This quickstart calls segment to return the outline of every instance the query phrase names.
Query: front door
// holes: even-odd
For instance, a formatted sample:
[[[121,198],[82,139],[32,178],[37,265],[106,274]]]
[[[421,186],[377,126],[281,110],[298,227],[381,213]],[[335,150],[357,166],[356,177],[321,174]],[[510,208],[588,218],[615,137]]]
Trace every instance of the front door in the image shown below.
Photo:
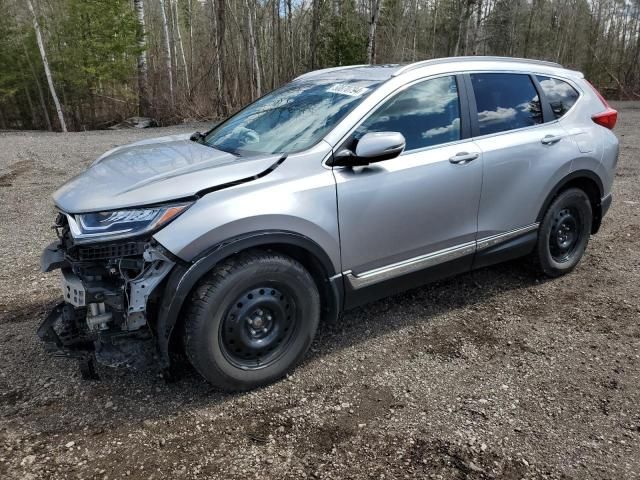
[[[407,148],[399,157],[362,167],[335,167],[343,270],[346,274],[347,287],[351,290],[360,290],[372,286],[382,286],[378,297],[392,292],[392,281],[410,277],[411,284],[429,280],[428,268],[446,265],[445,271],[451,275],[470,268],[475,246],[478,209],[482,179],[482,158],[480,150],[466,135],[465,118],[456,76],[444,76],[420,81],[402,89],[385,102],[359,126],[345,144],[347,148],[354,148],[358,138],[369,132],[391,131],[403,133]]]

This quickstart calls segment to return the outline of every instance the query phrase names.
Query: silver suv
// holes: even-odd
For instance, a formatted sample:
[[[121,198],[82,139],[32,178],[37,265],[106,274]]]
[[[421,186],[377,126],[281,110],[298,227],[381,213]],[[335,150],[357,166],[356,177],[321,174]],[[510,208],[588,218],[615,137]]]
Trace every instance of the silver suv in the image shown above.
[[[94,363],[136,366],[150,349],[168,376],[172,348],[182,349],[197,371],[209,382],[226,390],[242,390],[275,381],[302,359],[321,319],[336,319],[345,309],[424,283],[518,257],[532,254],[545,274],[555,278],[572,270],[583,255],[591,234],[596,233],[611,202],[611,190],[619,144],[612,131],[618,115],[581,74],[552,63],[506,58],[473,57],[430,60],[409,65],[351,66],[310,72],[260,99],[206,132],[147,140],[110,150],[53,195],[59,213],[55,225],[59,238],[43,252],[42,271],[61,270],[64,299],[41,324],[38,334],[58,354],[79,359],[84,376],[95,376]]]

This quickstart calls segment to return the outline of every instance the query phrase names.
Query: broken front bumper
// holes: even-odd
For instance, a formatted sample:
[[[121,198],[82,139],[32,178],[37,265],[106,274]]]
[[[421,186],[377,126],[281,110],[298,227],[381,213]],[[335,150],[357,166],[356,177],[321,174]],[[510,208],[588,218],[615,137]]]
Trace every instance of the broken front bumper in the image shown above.
[[[148,364],[154,350],[154,333],[156,304],[162,290],[161,284],[175,264],[161,246],[150,243],[139,243],[133,248],[128,244],[93,246],[90,258],[87,252],[68,251],[60,242],[54,242],[45,249],[41,257],[41,270],[46,273],[60,268],[61,273],[63,302],[57,305],[43,321],[38,329],[38,336],[45,344],[46,350],[57,356],[79,359],[85,377],[96,377],[92,362],[94,358],[100,363],[112,366],[126,366],[143,369]]]
[[[66,302],[60,302],[47,316],[40,325],[37,331],[38,337],[44,342],[46,351],[54,354],[54,356],[70,358],[78,360],[82,377],[86,379],[94,379],[98,378],[95,370],[94,359],[94,345],[92,339],[85,339],[78,337],[66,337],[60,330],[66,324],[65,317],[70,313],[64,310],[70,308]]]

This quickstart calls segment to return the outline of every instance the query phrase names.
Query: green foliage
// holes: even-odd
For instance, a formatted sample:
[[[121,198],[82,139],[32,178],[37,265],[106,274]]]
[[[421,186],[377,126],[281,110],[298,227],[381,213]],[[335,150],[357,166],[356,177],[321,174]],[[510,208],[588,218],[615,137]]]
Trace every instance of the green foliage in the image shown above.
[[[18,27],[10,22],[10,18],[5,15],[0,15],[0,104],[9,100],[15,95],[19,88],[22,75],[16,67],[18,63],[20,50],[17,49],[16,41],[20,35]],[[0,11],[6,11],[6,0],[0,0]]]
[[[258,77],[263,85],[276,86],[304,72],[312,62],[316,68],[366,63],[373,0],[250,0],[166,0],[167,35],[159,0],[144,0],[148,68],[138,71],[138,36],[140,29],[132,0],[32,0],[38,18],[54,84],[70,129],[96,128],[140,111],[138,93],[144,91],[152,109],[146,111],[162,121],[174,121],[179,118],[203,118],[239,108],[253,98]],[[454,55],[502,55],[553,60],[580,70],[609,96],[637,98],[640,81],[640,0],[383,0],[373,45],[376,63],[395,63]],[[24,0],[0,0],[0,120],[12,128],[45,128],[55,112],[32,22],[33,18]],[[250,41],[246,26],[249,13],[254,20],[257,66],[249,61]],[[172,72],[175,101],[170,101],[168,70]],[[175,12],[177,8],[182,35],[178,39]],[[216,51],[219,31],[223,32],[220,51]],[[172,51],[167,54],[166,34]]]
[[[325,39],[319,49],[321,65],[336,66],[359,64],[366,61],[366,45],[367,41],[366,30],[362,27],[363,23],[356,11],[356,5],[354,0],[344,0],[339,3],[339,11],[332,11],[329,7],[325,11],[324,20],[321,24],[321,36]],[[336,6],[330,2],[326,1],[325,6]]]
[[[64,12],[59,27],[58,37],[64,41],[59,43],[53,63],[53,69],[58,72],[64,84],[65,88],[89,97],[100,85],[111,84],[122,84],[135,74],[136,55],[139,51],[136,42],[137,22],[129,0],[64,0]]]

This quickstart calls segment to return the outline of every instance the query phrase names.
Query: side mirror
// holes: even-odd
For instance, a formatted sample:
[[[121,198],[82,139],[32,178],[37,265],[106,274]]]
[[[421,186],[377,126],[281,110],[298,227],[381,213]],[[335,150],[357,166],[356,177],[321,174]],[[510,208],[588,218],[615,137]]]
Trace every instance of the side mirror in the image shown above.
[[[336,155],[332,163],[333,166],[362,166],[377,162],[394,158],[400,155],[403,151],[406,145],[405,137],[400,132],[371,132],[366,134],[358,141],[355,154],[348,150],[343,150]]]

